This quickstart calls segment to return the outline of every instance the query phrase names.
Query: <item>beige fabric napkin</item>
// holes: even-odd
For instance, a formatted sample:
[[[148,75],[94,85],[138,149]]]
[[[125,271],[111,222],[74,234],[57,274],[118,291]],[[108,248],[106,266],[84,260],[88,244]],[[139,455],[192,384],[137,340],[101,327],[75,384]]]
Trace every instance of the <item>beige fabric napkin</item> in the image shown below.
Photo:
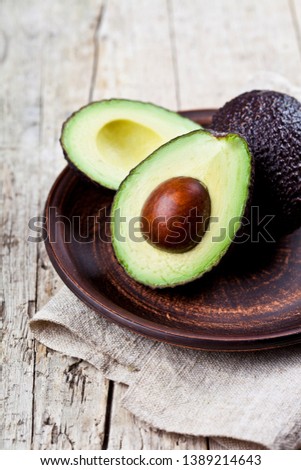
[[[152,341],[113,324],[86,306],[65,287],[29,322],[31,329],[36,338],[45,345],[60,352],[86,360],[102,371],[107,378],[127,384],[128,388],[123,398],[123,405],[135,415],[152,426],[171,432],[201,436],[223,437],[253,442],[270,449],[301,449],[301,345],[270,351],[251,353],[213,353],[184,349]],[[255,448],[255,445],[245,444],[235,448]]]

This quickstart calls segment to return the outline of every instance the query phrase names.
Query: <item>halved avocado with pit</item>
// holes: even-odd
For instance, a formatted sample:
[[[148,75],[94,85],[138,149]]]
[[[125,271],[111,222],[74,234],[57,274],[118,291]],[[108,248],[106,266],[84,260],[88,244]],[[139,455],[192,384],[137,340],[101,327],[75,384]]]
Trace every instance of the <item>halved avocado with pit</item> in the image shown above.
[[[131,171],[129,175],[122,183],[114,199],[112,210],[112,242],[116,257],[128,274],[140,283],[153,287],[168,287],[186,283],[198,278],[218,264],[227,251],[234,239],[240,226],[247,207],[252,180],[252,158],[245,140],[237,134],[213,134],[207,131],[200,130],[178,137],[161,147]],[[195,216],[191,217],[194,240],[178,237],[186,226],[187,218],[193,209],[200,209],[200,229],[196,229]],[[168,244],[164,237],[169,237]],[[171,218],[174,222],[169,225]],[[162,234],[164,239],[159,239]]]
[[[199,129],[199,125],[176,113],[149,103],[119,99],[111,99],[92,103],[82,108],[76,112],[64,123],[60,141],[65,155],[70,164],[95,182],[112,189],[117,189],[130,170],[134,167],[160,146],[177,136]]]

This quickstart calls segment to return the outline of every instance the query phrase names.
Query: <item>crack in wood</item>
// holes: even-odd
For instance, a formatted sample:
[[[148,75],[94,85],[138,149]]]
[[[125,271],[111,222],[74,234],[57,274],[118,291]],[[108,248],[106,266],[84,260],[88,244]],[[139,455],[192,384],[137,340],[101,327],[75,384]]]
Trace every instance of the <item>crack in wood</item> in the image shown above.
[[[50,415],[46,415],[43,420],[43,424],[44,426],[49,427],[48,433],[50,440],[50,444],[56,447],[59,443],[60,438],[66,439],[66,440],[69,444],[71,448],[71,450],[74,450],[74,442],[71,438],[67,430],[67,425],[65,424],[62,428],[62,425],[58,426],[58,425],[55,421]]]
[[[1,30],[0,33],[0,34],[2,37],[2,42],[3,44],[1,48],[0,59],[0,63],[3,64],[6,60],[8,55],[9,43],[9,39],[5,31]]]
[[[58,442],[59,431],[57,426],[55,422],[52,427],[51,434],[51,444],[57,444]]]
[[[175,87],[176,99],[177,109],[181,109],[180,90],[179,75],[177,55],[176,41],[175,34],[173,16],[173,11],[172,0],[167,0],[168,21],[170,41],[171,47],[172,63],[175,82]]]
[[[110,436],[111,422],[112,409],[114,390],[114,383],[113,381],[109,381],[108,385],[107,404],[105,417],[104,428],[104,437],[102,445],[102,450],[107,450]]]
[[[295,6],[295,4],[294,0],[288,0],[289,6],[290,11],[292,19],[294,30],[298,46],[300,56],[301,58],[301,27],[299,24],[299,23]]]
[[[101,27],[104,17],[106,9],[106,2],[105,2],[101,5],[99,13],[97,17],[96,22],[93,38],[93,50],[92,71],[90,84],[89,95],[89,102],[92,101],[94,92],[97,73],[98,68],[99,46],[99,40],[98,38]]]
[[[34,338],[32,342],[33,360],[32,383],[32,393],[31,416],[31,428],[30,445],[32,450],[34,447],[34,441],[35,419],[35,402],[36,396],[35,398],[36,375],[36,359],[37,355],[36,348],[37,344]],[[40,254],[40,249],[39,244],[36,249],[36,262],[35,285],[35,298],[31,305],[32,311],[30,317],[31,319],[37,308],[38,296],[39,269],[38,269]],[[39,103],[41,106],[41,98],[42,88],[40,88],[40,98]],[[40,202],[41,196],[39,192],[39,199],[38,197],[39,206],[40,208]],[[39,138],[40,136],[40,130],[39,132]],[[41,129],[41,122],[40,127]],[[40,115],[41,118],[41,112]]]
[[[72,405],[74,400],[75,387],[80,387],[81,404],[85,399],[85,394],[86,380],[87,378],[83,371],[83,368],[79,366],[83,363],[82,359],[72,364],[64,371],[64,375],[66,375],[66,381],[69,385],[71,392],[70,405]]]

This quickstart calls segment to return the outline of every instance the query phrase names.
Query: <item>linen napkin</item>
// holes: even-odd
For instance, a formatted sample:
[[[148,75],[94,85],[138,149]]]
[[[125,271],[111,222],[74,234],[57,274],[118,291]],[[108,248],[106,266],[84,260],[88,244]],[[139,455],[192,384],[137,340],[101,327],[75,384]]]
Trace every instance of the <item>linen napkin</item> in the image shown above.
[[[62,353],[83,359],[97,367],[109,379],[127,384],[128,388],[122,400],[124,406],[139,418],[154,427],[170,432],[200,436],[222,437],[230,439],[229,444],[233,449],[233,439],[253,442],[235,444],[234,448],[246,448],[301,449],[301,345],[274,350],[250,353],[213,353],[181,348],[156,342],[135,334],[107,320],[82,303],[67,287],[63,287],[60,291],[30,322],[30,327],[36,339],[49,347]],[[220,444],[227,448],[227,439]]]

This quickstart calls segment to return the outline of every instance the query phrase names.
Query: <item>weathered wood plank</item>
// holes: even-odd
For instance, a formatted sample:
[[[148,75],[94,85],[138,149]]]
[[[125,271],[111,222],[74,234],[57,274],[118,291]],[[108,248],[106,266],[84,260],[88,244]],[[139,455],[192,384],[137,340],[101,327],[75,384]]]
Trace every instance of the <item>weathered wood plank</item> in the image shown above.
[[[4,175],[5,180],[4,189],[4,215],[2,231],[3,237],[3,269],[4,283],[3,364],[4,412],[5,416],[4,429],[4,448],[27,448],[30,444],[32,420],[32,399],[34,356],[32,337],[28,334],[27,320],[33,314],[35,299],[30,296],[30,289],[34,292],[36,256],[33,249],[25,248],[23,242],[24,230],[30,214],[29,209],[30,202],[18,188],[22,188],[24,173],[28,178],[30,169],[21,173],[20,162],[15,158],[16,154],[6,150],[6,157],[15,163],[6,168]],[[17,218],[11,210],[15,203]],[[24,277],[28,277],[28,284],[24,284]],[[32,192],[26,196],[33,197]]]
[[[107,382],[98,371],[83,363],[74,366],[75,360],[49,351],[37,343],[35,351],[27,326],[28,317],[48,300],[55,289],[58,279],[48,261],[43,246],[27,242],[27,225],[30,218],[41,213],[47,193],[55,177],[64,164],[58,142],[60,124],[72,110],[88,101],[93,67],[94,47],[94,32],[98,25],[102,2],[60,2],[32,0],[28,2],[4,2],[2,6],[1,63],[3,76],[2,101],[1,151],[5,164],[4,187],[3,242],[2,250],[4,257],[4,289],[6,304],[4,326],[5,441],[3,445],[7,448],[91,448],[101,447],[102,443],[107,394]]]
[[[108,381],[104,379],[101,373],[85,362],[58,354],[37,343],[36,348],[35,383],[34,410],[33,448],[38,449],[98,449],[102,447],[104,436],[104,431],[107,401]],[[61,284],[54,273],[47,256],[44,252],[39,254],[39,277],[38,308],[48,300],[49,295],[55,292]]]
[[[235,0],[224,1],[220,0],[186,1],[170,0],[173,22],[177,66],[179,78],[179,90],[180,104],[182,108],[193,108],[218,107],[245,89],[252,76],[259,72],[266,71],[281,75],[294,82],[300,77],[301,61],[288,2],[288,0],[268,0],[257,2],[250,0],[239,1]],[[301,2],[295,1],[296,6]]]
[[[107,389],[108,383],[97,370],[86,363],[63,356],[61,357],[39,344],[37,350],[36,381],[38,381],[36,389],[36,397],[33,448],[38,449],[101,449],[103,444],[107,397]]]
[[[88,101],[93,85],[95,43],[94,38],[101,21],[103,2],[91,0],[87,2],[48,2],[45,8],[46,29],[47,33],[44,44],[43,77],[41,85],[41,101],[43,105],[43,115],[41,121],[41,158],[48,168],[44,173],[42,164],[39,175],[41,186],[40,198],[43,205],[50,186],[64,163],[58,141],[61,124],[68,114]],[[101,373],[86,363],[50,351],[38,343],[36,349],[33,438],[32,447],[38,449],[77,449],[102,448],[107,400],[108,381],[104,379]],[[48,259],[43,244],[38,246],[37,296],[37,310],[46,303],[56,290],[57,284],[61,285]]]
[[[1,152],[4,167],[3,200],[3,216],[1,222],[1,250],[3,257],[4,300],[3,347],[4,351],[3,364],[4,408],[5,415],[3,448],[16,448],[21,449],[30,448],[32,424],[32,402],[34,357],[33,340],[28,332],[27,321],[34,311],[36,292],[36,269],[37,247],[26,243],[26,229],[29,217],[37,212],[38,202],[38,188],[35,183],[36,170],[35,163],[38,159],[39,125],[40,106],[39,99],[39,92],[41,76],[40,63],[42,43],[41,39],[28,25],[25,17],[20,16],[17,2],[4,1],[1,5],[1,76]]]
[[[175,89],[175,82],[169,25],[167,15],[167,6],[165,1],[159,0],[139,0],[139,3],[135,0],[109,0],[106,5],[103,16],[102,25],[98,33],[98,59],[93,99],[120,97],[154,102],[160,105],[175,109],[177,105]]]

